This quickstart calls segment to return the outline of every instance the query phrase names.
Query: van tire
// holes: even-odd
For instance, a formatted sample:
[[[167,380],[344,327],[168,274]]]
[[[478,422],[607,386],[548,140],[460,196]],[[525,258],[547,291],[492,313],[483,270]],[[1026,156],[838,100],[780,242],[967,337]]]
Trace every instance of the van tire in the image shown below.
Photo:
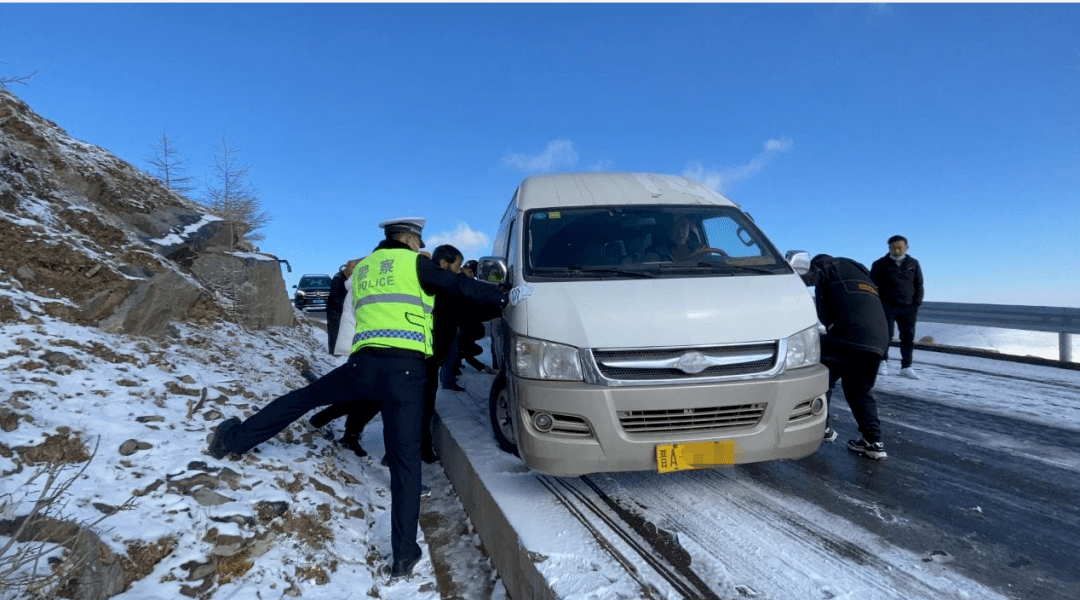
[[[500,371],[494,380],[489,395],[489,414],[494,437],[500,449],[513,455],[519,456],[514,434],[512,413],[513,407],[510,397],[510,392],[506,382],[506,372]]]

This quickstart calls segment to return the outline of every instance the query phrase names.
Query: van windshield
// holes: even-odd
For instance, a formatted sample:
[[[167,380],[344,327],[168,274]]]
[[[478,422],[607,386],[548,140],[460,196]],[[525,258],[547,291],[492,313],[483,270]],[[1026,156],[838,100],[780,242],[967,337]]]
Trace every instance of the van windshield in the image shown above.
[[[765,275],[791,273],[792,269],[750,219],[736,207],[710,206],[635,205],[628,207],[586,207],[531,210],[525,214],[524,242],[527,256],[524,275],[531,279],[575,279]]]

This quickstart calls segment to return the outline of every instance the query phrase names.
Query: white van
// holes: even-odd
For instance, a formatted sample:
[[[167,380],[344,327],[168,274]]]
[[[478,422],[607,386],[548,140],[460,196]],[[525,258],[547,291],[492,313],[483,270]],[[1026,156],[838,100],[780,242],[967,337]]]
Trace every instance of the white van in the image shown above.
[[[698,182],[675,176],[626,173],[580,173],[528,177],[518,188],[500,222],[492,256],[480,259],[479,278],[490,281],[503,281],[526,291],[526,298],[504,310],[501,320],[492,323],[492,356],[499,371],[490,394],[490,416],[495,437],[503,449],[518,454],[529,468],[549,475],[574,476],[595,472],[653,470],[664,472],[804,457],[814,453],[823,439],[828,370],[819,363],[819,326],[812,299],[794,268],[735,203]],[[791,253],[791,263],[809,263],[807,254]]]

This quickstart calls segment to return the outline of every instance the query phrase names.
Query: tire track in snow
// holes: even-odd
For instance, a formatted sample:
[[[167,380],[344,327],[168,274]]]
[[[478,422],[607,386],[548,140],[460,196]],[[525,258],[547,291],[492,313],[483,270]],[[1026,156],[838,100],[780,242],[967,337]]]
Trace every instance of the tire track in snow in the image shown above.
[[[694,571],[704,580],[715,582],[713,590],[721,596],[785,599],[791,598],[926,599],[1000,598],[996,593],[889,544],[808,503],[794,498],[778,498],[776,491],[731,471],[683,472],[684,477],[660,476],[656,474],[622,474],[597,477],[598,484],[619,501],[639,506],[643,516],[661,528],[673,532],[695,559]]]

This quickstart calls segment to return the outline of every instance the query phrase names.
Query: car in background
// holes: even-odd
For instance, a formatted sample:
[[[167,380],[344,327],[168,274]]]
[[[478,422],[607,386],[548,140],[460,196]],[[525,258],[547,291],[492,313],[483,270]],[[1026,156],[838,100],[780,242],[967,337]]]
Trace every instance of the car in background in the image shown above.
[[[293,303],[295,308],[308,311],[313,310],[325,310],[331,287],[331,276],[322,274],[308,274],[302,276],[298,284],[293,286],[296,290],[294,296]]]

